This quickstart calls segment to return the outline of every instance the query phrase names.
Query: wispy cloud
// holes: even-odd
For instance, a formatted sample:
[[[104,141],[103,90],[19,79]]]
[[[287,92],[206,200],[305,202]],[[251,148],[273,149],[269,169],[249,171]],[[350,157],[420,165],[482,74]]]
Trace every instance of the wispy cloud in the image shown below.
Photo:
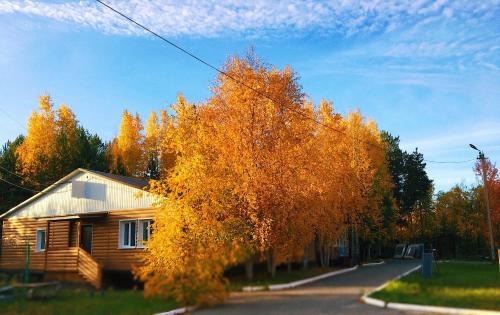
[[[464,130],[456,131],[446,134],[439,135],[432,137],[427,136],[421,139],[418,139],[402,143],[402,147],[408,150],[412,150],[417,147],[427,153],[434,156],[458,150],[463,152],[470,142],[481,146],[483,150],[496,150],[498,147],[498,139],[500,139],[500,126],[491,126],[491,127],[472,129],[468,132],[464,132]]]
[[[496,86],[500,81],[500,8],[500,2],[463,3],[459,1],[447,3],[442,1],[438,2],[426,1],[427,6],[423,6],[419,1],[416,5],[426,10],[409,9],[409,16],[405,16],[409,22],[397,22],[399,18],[394,18],[383,33],[378,33],[358,39],[355,44],[340,48],[320,60],[306,61],[303,66],[313,74],[321,75],[338,74],[365,77],[381,82],[403,85],[421,86],[439,90],[458,91],[464,89],[464,78],[477,78],[482,75],[490,77],[483,85]]]
[[[436,190],[445,190],[456,184],[461,183],[468,185],[477,185],[478,181],[473,170],[477,153],[469,148],[468,144],[472,143],[485,152],[486,156],[494,162],[499,160],[500,156],[500,148],[498,139],[500,139],[500,126],[493,124],[489,124],[485,122],[484,126],[471,124],[467,127],[467,131],[457,129],[445,131],[443,133],[435,132],[434,136],[427,135],[410,141],[402,141],[401,147],[408,151],[412,151],[417,147],[427,160],[443,162],[462,162],[460,163],[439,163],[427,162],[427,170],[430,177],[434,179]]]
[[[327,2],[308,0],[279,0],[275,1],[259,0],[254,1],[238,0],[220,1],[216,0],[196,1],[192,0],[180,1],[146,1],[134,0],[128,1],[108,0],[109,4],[165,35],[174,36],[193,36],[212,37],[226,34],[251,35],[260,34],[264,35],[290,33],[287,35],[296,35],[295,30],[308,30],[313,29],[319,33],[336,34],[343,36],[350,36],[361,33],[389,32],[397,29],[403,25],[424,25],[429,18],[439,18],[464,20],[474,23],[486,19],[492,19],[498,10],[498,0],[485,0],[480,2],[464,1],[430,1],[426,0],[412,1],[381,0],[361,1],[340,0]],[[17,13],[43,17],[61,21],[70,22],[100,30],[107,33],[142,35],[142,32],[94,1],[55,3],[35,1],[0,0],[0,14],[10,14]]]

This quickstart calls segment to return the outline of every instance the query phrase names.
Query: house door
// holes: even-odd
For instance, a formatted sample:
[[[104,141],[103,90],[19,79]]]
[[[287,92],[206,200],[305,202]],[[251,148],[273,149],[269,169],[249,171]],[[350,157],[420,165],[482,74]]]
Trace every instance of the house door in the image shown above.
[[[93,252],[92,251],[92,238],[93,230],[92,225],[83,225],[81,226],[80,247],[82,248],[89,253]]]

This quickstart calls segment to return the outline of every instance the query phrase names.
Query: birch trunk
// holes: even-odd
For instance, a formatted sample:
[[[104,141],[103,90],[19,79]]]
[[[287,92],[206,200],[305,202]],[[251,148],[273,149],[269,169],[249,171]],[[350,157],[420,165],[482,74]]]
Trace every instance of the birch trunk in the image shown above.
[[[272,276],[270,277],[274,279],[276,275],[276,266],[275,264],[273,255],[272,250],[268,250],[267,253],[267,272]]]
[[[309,245],[306,245],[304,249],[303,265],[302,266],[303,270],[307,270],[308,269],[309,255]]]
[[[250,257],[245,263],[245,269],[246,277],[248,281],[252,281],[253,279],[253,257]]]

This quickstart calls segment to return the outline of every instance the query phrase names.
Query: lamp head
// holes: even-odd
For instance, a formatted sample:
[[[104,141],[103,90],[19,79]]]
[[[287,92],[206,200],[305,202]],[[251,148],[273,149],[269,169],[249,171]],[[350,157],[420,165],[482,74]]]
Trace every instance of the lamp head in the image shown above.
[[[475,146],[473,144],[469,144],[470,147],[475,150],[479,151],[479,149]]]

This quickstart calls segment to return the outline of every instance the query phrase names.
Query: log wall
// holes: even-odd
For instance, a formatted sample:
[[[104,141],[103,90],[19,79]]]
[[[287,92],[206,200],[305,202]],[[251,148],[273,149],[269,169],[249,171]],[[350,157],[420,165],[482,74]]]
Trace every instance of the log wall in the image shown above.
[[[26,241],[29,237],[30,249],[30,271],[56,271],[57,267],[52,263],[56,260],[63,259],[69,260],[65,263],[72,264],[71,259],[75,256],[70,253],[72,248],[79,246],[79,229],[82,224],[93,224],[93,240],[91,257],[102,265],[104,270],[120,270],[124,271],[131,270],[133,265],[140,265],[140,259],[143,249],[119,249],[119,221],[131,219],[152,219],[155,211],[151,209],[138,209],[134,210],[112,211],[106,216],[97,218],[53,221],[39,220],[28,218],[13,218],[4,220],[1,243],[0,269],[14,269],[21,270],[25,268],[26,252]],[[46,228],[47,239],[45,252],[35,252],[36,232],[37,228]],[[68,250],[68,256],[60,255],[64,249]],[[63,263],[65,268],[67,268],[67,264]]]

